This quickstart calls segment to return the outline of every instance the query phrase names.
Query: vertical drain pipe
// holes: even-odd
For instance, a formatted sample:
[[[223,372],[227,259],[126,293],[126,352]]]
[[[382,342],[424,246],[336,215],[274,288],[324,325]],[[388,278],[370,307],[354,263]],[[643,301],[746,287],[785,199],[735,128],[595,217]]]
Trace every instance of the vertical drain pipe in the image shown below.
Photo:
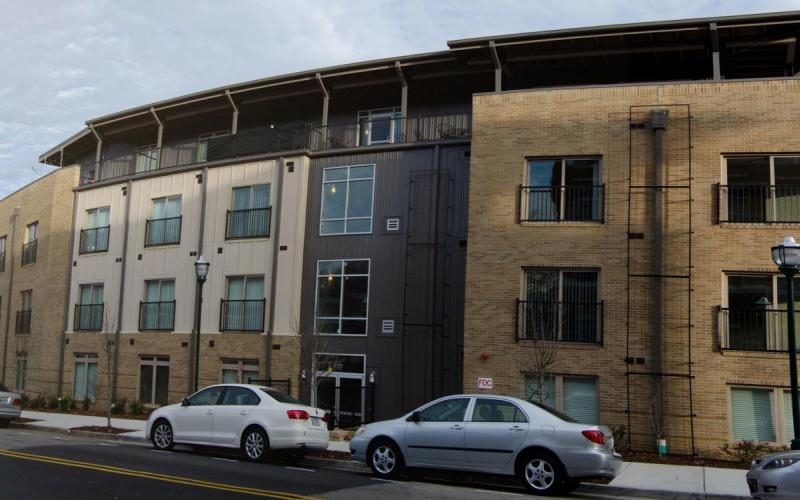
[[[664,191],[666,183],[664,160],[664,132],[667,126],[668,110],[651,110],[649,118],[650,126],[654,133],[653,154],[654,172],[655,176],[654,181],[655,188],[654,195],[654,271],[656,282],[653,293],[654,315],[653,336],[653,370],[655,378],[655,407],[653,411],[658,413],[654,416],[663,429],[665,420],[664,411],[663,372],[662,350],[663,346],[663,334],[664,266],[664,240],[663,236],[664,226]]]
[[[11,304],[13,286],[14,280],[15,258],[15,240],[17,223],[20,212],[20,206],[15,206],[12,212],[11,223],[10,255],[7,262],[9,266],[9,276],[6,297],[5,336],[4,334],[2,372],[0,375],[0,380],[5,380],[7,365],[7,356],[9,339],[11,334],[10,330]]]

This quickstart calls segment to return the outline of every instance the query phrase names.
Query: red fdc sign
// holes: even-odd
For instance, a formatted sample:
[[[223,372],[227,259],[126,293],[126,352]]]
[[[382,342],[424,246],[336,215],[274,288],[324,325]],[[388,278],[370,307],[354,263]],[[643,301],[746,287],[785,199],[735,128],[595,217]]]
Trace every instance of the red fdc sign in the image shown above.
[[[484,390],[493,388],[493,379],[491,378],[478,378],[478,382],[477,387],[478,389],[482,389]]]

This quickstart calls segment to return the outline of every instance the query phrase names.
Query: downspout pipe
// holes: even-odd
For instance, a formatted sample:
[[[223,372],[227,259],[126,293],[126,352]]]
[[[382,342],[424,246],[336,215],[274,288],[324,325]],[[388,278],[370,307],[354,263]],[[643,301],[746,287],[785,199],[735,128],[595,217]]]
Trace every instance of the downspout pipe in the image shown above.
[[[74,257],[74,250],[75,236],[77,229],[78,195],[78,191],[73,191],[73,198],[72,228],[70,238],[70,258],[67,263],[67,277],[64,296],[66,297],[63,314],[63,326],[60,337],[58,378],[57,395],[60,399],[63,394],[64,368],[65,364],[65,353],[66,331],[68,330],[69,320],[70,299],[71,295],[72,264]]]
[[[208,166],[203,168],[202,173],[198,174],[198,182],[202,183],[201,198],[201,208],[197,247],[197,257],[203,255],[204,238],[204,234],[208,188]],[[193,382],[195,378],[195,371],[197,368],[194,361],[197,357],[196,351],[200,345],[199,340],[200,331],[192,331],[195,338],[195,342],[190,342],[191,346],[189,364],[189,373],[187,389],[188,394],[195,392]],[[195,280],[196,289],[195,293],[196,299],[194,303],[195,310],[194,314],[196,317],[199,308],[200,288],[202,286],[198,280]],[[200,327],[202,330],[202,318],[200,318]]]
[[[653,148],[654,180],[655,187],[654,194],[654,272],[657,281],[653,290],[653,370],[655,374],[658,418],[660,422],[664,423],[663,364],[663,323],[664,319],[663,288],[664,283],[662,277],[665,273],[664,264],[664,217],[665,213],[664,196],[664,188],[666,181],[664,155],[664,133],[666,129],[668,120],[668,110],[651,110],[649,118],[650,126],[654,134]]]
[[[118,315],[114,338],[114,369],[113,367],[111,398],[114,404],[117,400],[117,390],[119,374],[119,359],[120,341],[124,308],[124,300],[127,264],[131,199],[132,195],[132,182],[130,179],[123,188],[123,193],[126,197],[124,220],[123,246],[122,251],[120,284],[119,293],[117,315]]]
[[[275,299],[277,292],[277,274],[280,246],[281,210],[283,187],[283,183],[284,171],[286,163],[285,158],[281,157],[277,163],[277,183],[276,198],[273,204],[274,208],[275,232],[273,240],[273,247],[270,294],[269,321],[267,331],[265,361],[265,368],[266,378],[272,378],[272,347],[274,340],[275,308]]]
[[[17,220],[20,212],[20,207],[16,206],[13,210],[11,218],[11,236],[10,247],[11,249],[8,263],[10,268],[9,273],[9,278],[6,296],[5,334],[4,338],[3,351],[2,373],[0,375],[0,380],[5,380],[7,369],[7,356],[10,333],[11,301],[11,296],[13,287],[15,264],[15,251],[16,245],[15,241]]]

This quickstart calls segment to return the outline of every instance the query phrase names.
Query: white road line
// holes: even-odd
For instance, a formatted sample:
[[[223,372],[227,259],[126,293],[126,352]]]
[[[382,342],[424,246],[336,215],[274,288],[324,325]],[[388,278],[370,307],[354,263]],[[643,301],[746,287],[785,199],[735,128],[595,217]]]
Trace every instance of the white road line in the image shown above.
[[[223,458],[217,457],[212,457],[212,459],[222,461],[234,462],[238,462],[238,460],[232,459]]]
[[[111,447],[115,447],[119,446],[119,445],[112,443],[97,443],[94,445],[100,446]]]
[[[401,483],[402,481],[391,480],[379,478],[372,477],[371,479],[377,481],[389,483]]]
[[[311,472],[315,472],[315,470],[313,469],[304,468],[287,466],[285,468],[287,469],[300,471]]]
[[[523,496],[521,494],[510,492],[499,491],[495,490],[475,489],[472,490],[474,491],[482,493],[489,493],[493,495],[519,496]]]

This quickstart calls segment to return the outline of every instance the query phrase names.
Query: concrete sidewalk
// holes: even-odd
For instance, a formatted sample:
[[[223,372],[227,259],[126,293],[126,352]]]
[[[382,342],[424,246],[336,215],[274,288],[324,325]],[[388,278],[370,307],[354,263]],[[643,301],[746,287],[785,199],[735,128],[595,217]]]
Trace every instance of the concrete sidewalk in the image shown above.
[[[629,496],[650,496],[656,498],[750,498],[749,492],[745,478],[746,470],[691,466],[684,466],[644,463],[625,463],[620,474],[608,485],[583,484],[580,491]],[[104,426],[108,423],[105,417],[86,416],[47,412],[23,411],[21,417],[37,421],[23,424],[27,428],[65,432],[78,427],[93,426]],[[130,431],[113,436],[118,439],[146,442],[144,420],[112,418],[112,426]],[[347,461],[319,460],[334,468],[368,472],[365,465]],[[345,441],[331,441],[328,451],[349,452],[349,443]]]

